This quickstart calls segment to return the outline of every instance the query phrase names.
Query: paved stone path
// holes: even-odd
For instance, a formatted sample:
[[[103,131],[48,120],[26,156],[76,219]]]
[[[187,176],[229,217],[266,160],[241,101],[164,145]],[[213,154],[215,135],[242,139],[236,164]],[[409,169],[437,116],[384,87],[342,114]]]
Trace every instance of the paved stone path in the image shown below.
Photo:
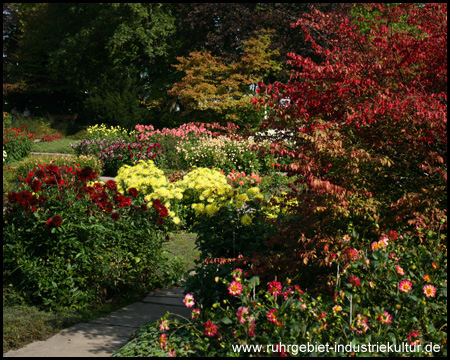
[[[17,350],[12,350],[2,355],[6,357],[109,357],[117,350],[126,344],[131,334],[147,322],[158,320],[168,312],[188,317],[192,310],[185,307],[182,301],[184,288],[174,288],[152,292],[143,301],[134,303],[88,323],[80,323],[65,329],[45,341],[37,341]]]

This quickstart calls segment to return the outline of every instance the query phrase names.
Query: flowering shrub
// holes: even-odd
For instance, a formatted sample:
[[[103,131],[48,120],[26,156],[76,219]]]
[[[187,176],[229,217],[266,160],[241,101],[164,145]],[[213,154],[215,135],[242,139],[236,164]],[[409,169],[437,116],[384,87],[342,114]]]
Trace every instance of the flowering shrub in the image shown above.
[[[91,140],[84,140],[77,144],[72,146],[74,149],[76,154],[83,155],[96,154],[103,163],[104,175],[109,176],[115,176],[120,168],[124,165],[136,164],[139,160],[154,159],[161,154],[161,146],[156,143],[136,143],[138,142],[129,143],[123,138],[117,138],[115,139]]]
[[[179,216],[181,215],[179,212],[175,213],[172,209],[179,209],[179,205],[177,208],[177,200],[182,199],[182,190],[177,188],[174,184],[170,184],[163,172],[157,168],[152,160],[140,160],[136,165],[132,166],[125,165],[119,169],[116,179],[120,191],[125,191],[131,188],[135,188],[144,196],[146,201],[151,202],[156,200],[164,202],[164,204],[168,211],[170,218],[175,225],[179,225],[181,221]]]
[[[136,125],[135,129],[137,130],[136,138],[140,141],[146,141],[151,140],[156,137],[156,138],[165,137],[170,137],[177,138],[181,140],[192,140],[205,139],[213,136],[212,131],[208,130],[207,131],[207,127],[211,127],[215,124],[206,124],[186,123],[174,129],[163,128],[162,130],[155,130],[152,125]]]
[[[246,175],[246,173],[233,170],[227,175],[227,178],[230,184],[231,184],[235,187],[248,189],[249,187],[253,187],[258,185],[261,183],[261,179],[257,174],[253,172],[250,174]]]
[[[27,132],[24,126],[19,129],[14,128],[10,129],[3,129],[3,147],[12,161],[21,159],[27,156],[31,151],[31,147],[33,140],[35,136]]]
[[[49,164],[58,166],[63,168],[69,166],[73,168],[83,168],[87,166],[91,168],[99,174],[102,174],[102,163],[97,157],[90,155],[71,156],[67,155],[63,156],[55,156],[45,155],[39,154],[41,155],[33,155],[26,158],[17,163],[17,174],[19,178],[26,178],[29,172],[36,168],[41,164]],[[20,183],[20,180],[17,181]]]
[[[153,161],[140,161],[136,166],[125,166],[119,169],[116,179],[121,190],[134,187],[143,193],[147,201],[152,201],[156,199],[163,201],[166,207],[170,210],[169,214],[172,218],[175,224],[191,225],[195,216],[195,204],[200,201],[204,201],[212,203],[217,198],[223,195],[232,188],[227,183],[225,176],[220,171],[203,168],[197,168],[186,174],[183,179],[173,183],[170,183],[162,171],[156,167]]]
[[[63,139],[64,138],[61,134],[57,133],[53,133],[55,134],[47,134],[41,137],[41,141],[44,142],[51,142],[59,139]]]
[[[111,180],[103,184],[92,181],[99,175],[89,167],[81,169],[69,166],[61,167],[49,163],[31,170],[23,180],[22,191],[8,193],[4,201],[5,212],[4,217],[3,268],[7,275],[6,280],[14,285],[22,295],[32,303],[49,307],[68,307],[81,308],[109,298],[114,295],[132,291],[138,293],[148,291],[149,287],[162,284],[165,262],[160,249],[165,239],[164,221],[168,214],[164,205],[158,201],[147,203],[137,189],[132,188],[123,193],[117,191],[117,184]]]
[[[240,267],[250,267],[252,261],[248,260],[258,253],[265,253],[275,250],[268,241],[275,228],[267,220],[265,212],[266,203],[256,181],[250,177],[255,183],[253,187],[247,188],[238,184],[236,188],[229,186],[221,185],[205,190],[191,206],[195,211],[195,220],[191,230],[197,234],[196,244],[201,253],[200,259],[195,270],[198,276],[188,279],[186,286],[203,304],[208,304],[225,295],[224,290],[212,285],[212,279],[225,274],[238,263]],[[226,179],[225,175],[221,174],[224,181]]]
[[[348,262],[346,255],[335,258],[337,263],[345,264],[329,284],[330,292],[313,297],[288,279],[284,285],[277,280],[263,284],[257,276],[248,279],[244,271],[237,269],[222,278],[216,278],[215,283],[228,291],[228,298],[222,298],[210,307],[199,306],[196,296],[191,297],[189,305],[195,308],[190,319],[169,318],[168,313],[156,324],[147,324],[138,331],[133,341],[117,352],[115,356],[151,356],[156,353],[179,356],[246,356],[252,355],[269,356],[303,355],[308,356],[368,356],[406,355],[425,356],[447,356],[446,337],[447,307],[446,256],[441,250],[429,249],[421,243],[418,237],[404,237],[395,242],[391,240],[385,250],[355,249],[358,253],[358,258]],[[234,351],[233,345],[261,345],[258,351]],[[398,291],[403,281],[411,283],[408,292]],[[392,349],[384,351],[379,348],[368,349],[369,344],[387,347],[389,342]],[[316,344],[330,345],[329,351],[317,351]],[[405,276],[399,275],[394,267],[399,264],[405,269]],[[436,242],[435,235],[428,239],[429,243]],[[432,353],[425,346],[436,346]],[[299,346],[313,346],[302,351]],[[287,347],[276,347],[281,343]]]
[[[251,172],[269,172],[273,169],[269,165],[271,160],[270,155],[266,157],[260,157],[260,147],[270,148],[270,141],[264,141],[257,143],[253,140],[235,139],[225,136],[217,136],[219,137],[202,139],[197,142],[184,141],[178,143],[176,150],[190,167],[194,166],[205,167],[216,167],[227,173],[235,169],[240,171]]]
[[[119,137],[127,139],[131,139],[135,135],[135,131],[128,132],[127,130],[122,128],[119,126],[114,127],[112,126],[109,127],[104,124],[97,124],[87,128],[86,140],[90,140],[94,139],[98,140],[109,139],[115,139]]]

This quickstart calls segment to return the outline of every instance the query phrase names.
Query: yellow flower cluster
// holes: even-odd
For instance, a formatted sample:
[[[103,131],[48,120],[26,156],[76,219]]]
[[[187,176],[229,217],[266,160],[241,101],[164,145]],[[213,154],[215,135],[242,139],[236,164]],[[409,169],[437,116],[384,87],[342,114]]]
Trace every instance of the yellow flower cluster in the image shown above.
[[[116,177],[116,181],[118,185],[118,189],[122,192],[132,187],[136,188],[140,192],[147,194],[151,194],[157,189],[167,187],[169,183],[162,170],[157,168],[152,160],[140,160],[137,164],[132,166],[128,165],[125,165],[119,169]],[[123,184],[125,188],[124,190]]]
[[[177,182],[177,186],[182,188],[187,196],[191,196],[195,193],[199,195],[199,200],[201,201],[205,200],[211,204],[216,198],[221,197],[231,190],[231,186],[228,185],[226,177],[218,170],[205,168],[194,168],[192,171],[185,175],[181,181]]]
[[[200,198],[201,203],[194,203],[191,205],[197,216],[200,215],[205,214],[212,218],[220,209],[227,205],[228,205],[236,209],[241,209],[245,204],[252,200],[260,201],[260,202],[264,200],[264,196],[260,193],[260,189],[256,187],[251,188],[245,192],[241,193],[239,189],[234,189],[230,186],[226,187],[227,193],[221,194],[213,199],[209,198]],[[248,215],[244,215],[241,219],[241,223],[246,226],[250,225],[252,222],[252,218]]]
[[[108,127],[104,124],[99,124],[101,125],[96,124],[96,125],[88,127],[87,131],[91,136],[92,138],[99,139],[109,138],[113,137],[130,136],[136,133],[136,131],[129,132],[125,129],[121,128],[120,126],[112,127]]]
[[[118,190],[122,192],[132,187],[145,194],[145,199],[150,202],[155,199],[160,199],[169,210],[169,214],[175,223],[179,223],[180,219],[176,216],[175,212],[170,210],[170,205],[180,204],[180,201],[189,204],[194,211],[196,216],[205,214],[212,218],[219,210],[225,206],[230,206],[240,210],[246,203],[252,200],[261,202],[265,199],[258,186],[250,188],[246,191],[242,189],[234,189],[228,184],[226,176],[221,172],[217,170],[205,168],[194,168],[192,171],[185,175],[183,179],[174,183],[169,183],[163,172],[155,166],[152,160],[140,160],[137,165],[131,166],[126,165],[119,169],[116,179],[118,186]],[[241,219],[241,223],[246,226],[250,225],[252,221],[251,215],[244,215]]]
[[[137,165],[131,166],[125,165],[119,169],[116,179],[119,191],[127,190],[132,187],[136,188],[140,192],[146,194],[145,199],[150,202],[155,199],[161,200],[168,209],[170,215],[176,224],[180,219],[176,217],[174,212],[170,210],[171,203],[190,198],[194,201],[200,200],[204,200],[211,206],[207,206],[207,213],[212,215],[218,210],[217,206],[213,204],[216,199],[220,197],[224,197],[231,188],[228,184],[225,176],[218,171],[205,168],[196,168],[185,176],[184,179],[174,183],[170,183],[162,171],[156,167],[153,161],[149,160],[140,160]]]
[[[169,216],[174,217],[175,213],[170,210],[170,199],[182,199],[182,191],[178,189],[172,184],[170,184],[163,171],[157,168],[152,160],[140,160],[135,166],[125,165],[119,169],[116,179],[119,191],[123,192],[133,187],[137,189],[140,193],[146,194],[145,198],[150,204],[152,200],[157,199],[161,200],[169,211]]]

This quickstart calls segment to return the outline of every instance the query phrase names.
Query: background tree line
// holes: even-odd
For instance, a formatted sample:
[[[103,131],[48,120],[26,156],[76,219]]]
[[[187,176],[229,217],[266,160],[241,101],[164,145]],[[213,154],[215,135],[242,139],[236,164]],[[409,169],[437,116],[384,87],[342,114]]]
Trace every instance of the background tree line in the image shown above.
[[[78,114],[78,120],[82,125],[101,122],[132,128],[136,123],[152,124],[157,127],[172,126],[188,121],[237,121],[242,125],[249,123],[255,125],[261,117],[251,107],[248,95],[254,95],[255,88],[249,86],[259,81],[288,81],[290,71],[286,66],[287,54],[291,52],[314,57],[314,53],[299,31],[290,27],[303,13],[311,11],[313,4],[278,3],[59,3],[3,3],[3,82],[4,110],[9,111],[15,108],[22,112],[27,107],[33,115],[44,116],[50,114]],[[313,5],[325,12],[349,12],[350,5],[324,3]]]

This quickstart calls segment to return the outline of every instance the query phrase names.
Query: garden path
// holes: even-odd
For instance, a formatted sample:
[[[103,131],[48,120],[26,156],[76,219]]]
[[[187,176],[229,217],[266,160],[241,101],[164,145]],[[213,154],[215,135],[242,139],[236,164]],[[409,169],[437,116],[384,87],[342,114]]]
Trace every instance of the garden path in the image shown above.
[[[147,322],[158,320],[168,312],[186,317],[190,315],[191,309],[186,308],[182,300],[184,288],[174,288],[151,292],[144,300],[134,303],[88,323],[80,323],[65,329],[45,341],[37,341],[17,350],[12,350],[2,355],[5,357],[109,357],[127,343],[131,334]]]

